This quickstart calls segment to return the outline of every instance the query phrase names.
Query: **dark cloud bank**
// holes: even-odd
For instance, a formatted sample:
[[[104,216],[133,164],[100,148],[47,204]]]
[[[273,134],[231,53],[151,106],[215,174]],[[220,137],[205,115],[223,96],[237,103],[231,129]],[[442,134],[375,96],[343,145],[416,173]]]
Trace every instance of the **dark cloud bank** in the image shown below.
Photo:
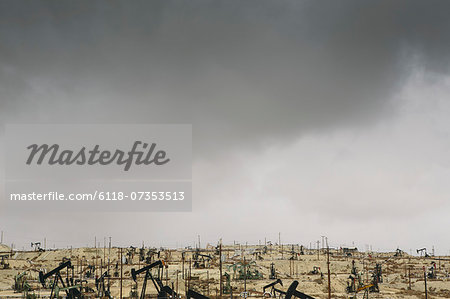
[[[4,1],[1,10],[1,80],[3,121],[10,122],[28,120],[32,122],[170,122],[193,123],[200,143],[212,138],[226,140],[218,145],[252,142],[341,125],[354,125],[388,115],[396,107],[389,100],[415,67],[419,67],[431,72],[444,73],[448,71],[450,36],[449,1],[180,1],[106,2],[38,2]]]
[[[438,78],[448,75],[450,59],[450,1],[381,1],[148,1],[118,2],[114,1],[42,2],[2,1],[0,6],[0,116],[3,123],[192,123],[194,130],[194,154],[197,159],[206,159],[214,165],[213,154],[239,150],[256,151],[263,150],[272,143],[285,144],[308,133],[326,132],[341,127],[362,127],[377,123],[396,116],[398,104],[394,99],[412,73],[419,70]],[[198,182],[197,190],[207,187]],[[216,163],[226,168],[222,160]]]

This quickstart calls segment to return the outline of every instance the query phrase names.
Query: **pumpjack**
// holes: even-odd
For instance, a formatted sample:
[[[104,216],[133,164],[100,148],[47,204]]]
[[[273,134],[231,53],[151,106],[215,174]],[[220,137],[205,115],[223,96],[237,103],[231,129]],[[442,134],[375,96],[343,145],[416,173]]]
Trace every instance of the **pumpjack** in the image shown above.
[[[193,255],[193,259],[194,265],[193,263],[194,268],[199,269],[201,269],[208,268],[213,258],[212,257],[212,256],[200,253],[200,251],[198,248]]]
[[[39,242],[34,242],[36,243],[31,242],[31,247],[34,247],[34,251],[44,252],[45,251],[40,245],[42,244]]]
[[[141,292],[140,298],[143,299],[145,298],[145,294],[147,283],[148,278],[151,279],[158,293],[158,298],[162,299],[166,299],[170,297],[170,296],[175,297],[179,297],[173,289],[168,286],[164,286],[161,280],[163,273],[163,269],[165,265],[162,260],[159,260],[136,271],[133,267],[131,270],[131,274],[133,279],[137,284],[137,276],[141,273],[145,273],[144,280]],[[158,269],[158,273],[156,277],[152,275],[151,271],[154,267]]]
[[[349,277],[351,283],[347,282],[347,287],[346,289],[347,293],[353,293],[355,298],[356,294],[364,290],[364,297],[368,296],[368,292],[379,292],[379,283],[383,283],[382,275],[382,271],[381,264],[377,263],[374,270],[372,274],[372,280],[370,284],[365,284],[362,282],[361,275],[357,272],[355,267],[352,268],[352,273]]]
[[[223,275],[225,278],[225,285],[223,287],[223,293],[226,294],[231,294],[232,290],[231,284],[231,280],[230,273],[229,275],[226,271],[224,275]]]
[[[297,289],[299,282],[297,281],[293,281],[291,285],[289,287],[286,293],[285,299],[290,299],[293,297],[299,298],[302,299],[315,299],[315,298],[301,292],[297,290]]]
[[[355,298],[357,298],[356,294],[360,292],[364,291],[363,298],[363,299],[367,299],[369,298],[369,294],[370,290],[373,286],[373,284],[367,284],[369,285],[365,285],[359,288],[355,291],[353,296],[349,298],[357,299]]]
[[[308,273],[310,275],[322,274],[320,267],[317,266],[313,266],[313,270]]]
[[[263,256],[262,258],[262,252],[260,250],[256,250],[251,254],[254,256],[255,260],[264,260]]]
[[[8,263],[7,259],[9,256],[9,254],[5,254],[7,255],[0,255],[1,260],[0,263],[0,268],[3,269],[9,269],[10,267],[9,263]]]
[[[376,273],[373,273],[372,276],[372,283],[369,284],[369,289],[367,289],[371,292],[379,292],[379,285],[378,285],[379,283]]]
[[[186,294],[186,299],[209,299],[209,297],[203,295],[197,292],[192,290],[193,289],[189,289]]]
[[[73,270],[70,260],[62,263],[57,267],[49,272],[45,274],[41,270],[39,273],[39,280],[45,289],[46,285],[45,280],[51,276],[55,275],[52,286],[50,297],[50,299],[55,298],[53,293],[56,293],[56,288],[60,286],[57,286],[59,280],[62,284],[62,288],[66,293],[68,299],[77,299],[82,298],[81,287],[79,288],[73,284],[73,277],[69,279],[69,271],[67,271],[67,275],[66,279],[67,287],[62,278],[61,273],[63,269],[67,268],[67,270],[71,269]]]
[[[382,273],[382,265],[379,263],[377,263],[375,267],[374,279],[375,278],[377,282],[377,283],[381,283],[383,282]]]
[[[291,251],[289,252],[291,255],[292,256],[288,259],[293,260],[297,260],[299,255],[301,254],[299,253],[297,253],[294,248],[294,245],[291,246]]]
[[[437,275],[436,274],[436,264],[433,260],[433,262],[431,262],[431,266],[428,269],[427,277],[430,279],[436,279]]]
[[[359,291],[364,285],[361,278],[361,274],[359,273],[358,272],[354,261],[352,261],[352,268],[351,273],[348,278],[347,285],[346,289],[347,293],[355,293]]]
[[[156,255],[159,260],[160,256],[161,251],[159,251],[155,248],[151,248],[146,251],[144,247],[143,247],[139,249],[139,260],[148,264],[151,264],[153,261],[154,256]]]
[[[246,279],[251,280],[262,279],[263,277],[262,273],[261,273],[256,269],[251,269],[251,267],[256,265],[255,261],[248,262],[244,261],[242,262],[238,262],[232,265],[229,265],[229,270],[233,269],[233,279],[241,280],[245,280]],[[236,277],[236,272],[238,273]]]
[[[31,288],[27,281],[27,272],[25,271],[26,272],[18,273],[14,278],[14,284],[13,288],[15,292],[28,292]]]
[[[101,298],[105,297],[110,298],[112,298],[110,292],[110,286],[105,284],[105,278],[107,278],[110,276],[109,275],[108,271],[105,271],[100,277],[96,277],[95,281],[95,285],[97,289],[98,295]]]
[[[61,291],[69,291],[74,289],[81,288],[81,285],[72,285],[74,286],[69,286],[61,288],[57,286],[55,286],[55,298],[60,298],[59,293]]]
[[[136,247],[132,246],[130,246],[126,253],[125,264],[132,264],[133,258],[136,252]]]
[[[427,252],[427,249],[425,248],[420,248],[422,249],[417,249],[416,252],[421,254],[420,255],[421,257],[424,252],[424,257],[430,257]]]
[[[86,278],[90,278],[93,277],[93,276],[95,272],[95,265],[88,265],[86,269],[84,270],[85,272],[85,276]]]
[[[145,260],[145,248],[143,247],[139,249],[139,261],[141,261],[141,262]]]
[[[356,292],[357,288],[358,288],[356,284],[356,280],[355,276],[351,275],[348,278],[346,290],[347,293],[352,293]]]
[[[159,259],[161,255],[161,250],[157,250],[156,248],[150,248],[147,252],[147,257],[146,259],[148,264],[151,264],[149,263],[153,262],[154,256],[155,256]]]
[[[276,288],[274,287],[278,284],[281,284],[279,285],[283,286],[281,279],[277,279],[277,280],[263,287],[263,289],[264,297],[268,296],[269,297],[276,297],[277,293],[281,295],[281,294],[285,295],[287,293]],[[266,288],[267,289],[270,288],[270,292],[266,292]]]
[[[394,256],[395,257],[402,257],[404,253],[401,249],[397,248],[395,253]]]

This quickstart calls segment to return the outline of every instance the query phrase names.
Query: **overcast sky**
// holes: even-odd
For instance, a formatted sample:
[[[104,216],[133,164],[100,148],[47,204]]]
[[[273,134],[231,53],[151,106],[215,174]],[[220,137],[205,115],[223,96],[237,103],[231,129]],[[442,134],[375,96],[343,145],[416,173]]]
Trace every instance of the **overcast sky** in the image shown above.
[[[445,237],[450,223],[449,179],[450,175],[450,32],[450,1],[160,1],[0,2],[0,125],[15,123],[193,123],[193,209],[192,213],[19,215],[11,211],[1,211],[0,227],[5,233],[5,241],[21,247],[46,237],[50,246],[82,246],[111,235],[115,245],[141,244],[173,246],[192,245],[200,234],[203,243],[215,243],[222,237],[225,243],[276,240],[280,231],[282,242],[308,245],[326,234],[332,246],[353,245],[385,250],[427,248],[434,246],[439,253],[450,254],[450,240]]]

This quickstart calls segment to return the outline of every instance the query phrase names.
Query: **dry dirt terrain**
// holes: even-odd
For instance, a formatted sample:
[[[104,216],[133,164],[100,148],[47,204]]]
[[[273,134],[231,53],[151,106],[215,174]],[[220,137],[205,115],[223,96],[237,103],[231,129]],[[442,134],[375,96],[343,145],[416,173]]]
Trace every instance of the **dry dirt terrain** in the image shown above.
[[[3,259],[0,268],[0,298],[49,297],[55,273],[45,278],[45,288],[39,280],[39,272],[46,274],[63,263],[70,261],[71,266],[61,269],[60,274],[65,284],[80,285],[84,298],[98,298],[107,295],[103,290],[109,290],[111,298],[129,298],[141,295],[145,272],[136,274],[136,282],[132,276],[132,269],[138,270],[153,263],[157,265],[149,272],[156,281],[156,287],[149,276],[147,283],[146,293],[148,298],[157,296],[158,278],[161,286],[168,286],[180,296],[184,298],[188,288],[211,298],[220,297],[220,267],[222,270],[223,298],[239,297],[277,297],[284,298],[285,294],[278,292],[270,294],[271,288],[263,292],[263,286],[280,279],[283,285],[277,284],[274,288],[285,292],[294,280],[300,282],[296,290],[315,298],[328,298],[327,250],[306,250],[297,245],[269,246],[256,245],[208,246],[199,250],[190,248],[178,249],[148,248],[84,248],[36,251],[8,251],[3,246]],[[449,278],[450,258],[442,256],[438,257],[425,257],[411,256],[403,252],[378,253],[374,252],[345,252],[341,249],[329,249],[331,298],[412,298],[425,298],[425,273],[427,277],[427,298],[450,298],[450,283]],[[376,264],[382,269],[377,289],[368,287],[376,283]],[[354,281],[354,290],[348,293],[347,288]],[[59,296],[66,297],[66,290],[59,290]],[[104,275],[103,284],[100,278],[106,271],[109,275]],[[62,283],[58,282],[57,287],[62,288]]]

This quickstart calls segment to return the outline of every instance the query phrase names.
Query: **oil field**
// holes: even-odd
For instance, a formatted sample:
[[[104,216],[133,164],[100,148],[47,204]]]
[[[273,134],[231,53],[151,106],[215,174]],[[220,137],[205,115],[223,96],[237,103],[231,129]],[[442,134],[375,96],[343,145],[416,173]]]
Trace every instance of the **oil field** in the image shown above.
[[[108,245],[89,248],[44,249],[39,242],[31,243],[31,250],[24,251],[14,250],[1,244],[0,285],[0,298],[194,298],[198,299],[215,298],[264,298],[397,298],[450,298],[450,281],[449,277],[450,257],[435,256],[424,248],[416,249],[413,256],[399,249],[393,252],[358,251],[356,247],[332,248],[320,247],[318,241],[316,249],[296,244],[281,244],[267,242],[261,245],[221,244],[173,249],[147,247],[134,247],[120,248]]]

